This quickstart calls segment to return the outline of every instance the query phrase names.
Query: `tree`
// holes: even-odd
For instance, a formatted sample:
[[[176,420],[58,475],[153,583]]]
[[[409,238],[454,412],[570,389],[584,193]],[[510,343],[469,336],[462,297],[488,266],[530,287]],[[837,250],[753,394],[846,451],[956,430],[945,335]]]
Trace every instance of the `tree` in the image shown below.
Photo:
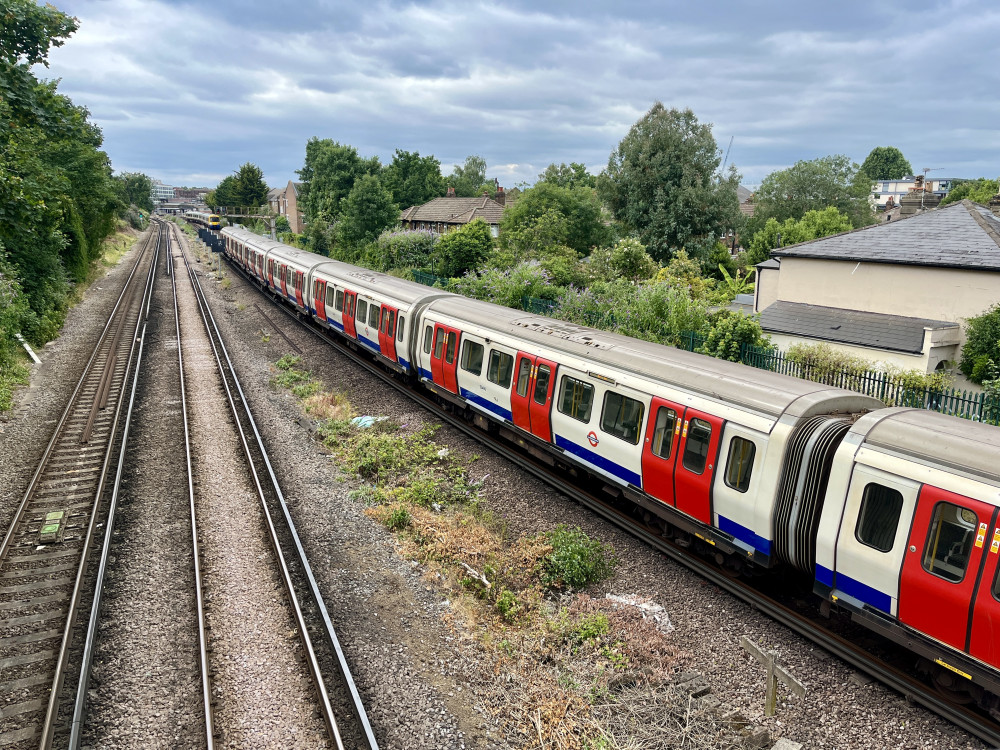
[[[11,65],[22,63],[28,66],[40,63],[48,67],[47,56],[50,48],[62,46],[65,39],[78,29],[78,19],[66,15],[50,5],[40,6],[32,0],[7,0],[0,11],[3,21],[0,25],[0,59]]]
[[[448,233],[438,240],[435,250],[436,271],[439,275],[449,277],[459,277],[470,271],[477,270],[489,253],[493,246],[493,238],[489,226],[480,219],[476,219],[463,227]]]
[[[260,207],[267,203],[268,187],[264,180],[262,171],[257,165],[247,162],[240,166],[235,175],[233,183],[233,197],[236,202],[230,205],[249,207]]]
[[[991,180],[984,178],[980,178],[973,180],[964,180],[955,185],[942,200],[940,206],[966,199],[982,204],[988,204],[992,198],[1000,192],[1000,180]]]
[[[721,158],[709,124],[700,124],[691,110],[667,109],[657,102],[632,128],[611,154],[607,167],[598,179],[598,189],[614,216],[628,231],[635,232],[654,258],[663,263],[682,247],[700,254],[714,244],[716,238],[728,230],[736,228],[741,220],[736,193],[739,177],[733,168],[724,179],[716,174]]]
[[[820,238],[853,229],[849,218],[834,207],[829,207],[821,211],[809,211],[798,221],[790,218],[781,223],[773,218],[769,218],[762,229],[754,235],[750,242],[747,257],[747,265],[754,265],[768,259],[770,252],[779,246],[779,236],[781,247]]]
[[[486,181],[487,162],[483,157],[476,155],[469,155],[463,165],[456,165],[452,173],[446,180],[447,184],[454,188],[457,197],[474,197],[481,194],[481,189]]]
[[[114,187],[125,209],[133,205],[149,213],[153,212],[152,187],[152,179],[145,174],[137,172],[123,172],[115,176]]]
[[[744,347],[750,346],[761,348],[770,346],[770,339],[764,334],[757,317],[749,317],[741,313],[722,311],[714,321],[704,342],[696,351],[718,358],[739,363]]]
[[[659,267],[646,251],[645,247],[637,240],[633,238],[620,239],[612,248],[601,248],[592,253],[589,266],[592,278],[597,281],[612,281],[622,279],[634,282],[648,280],[657,274]]]
[[[871,182],[847,156],[833,155],[806,161],[799,161],[792,167],[769,174],[755,193],[755,217],[762,221],[772,217],[780,223],[790,218],[798,220],[811,210],[821,211],[829,207],[835,207],[847,216],[855,228],[875,223],[874,210],[870,200]]]
[[[557,165],[553,162],[543,172],[538,175],[538,182],[546,182],[566,188],[584,187],[595,188],[597,181],[596,176],[590,174],[582,163],[573,162],[568,165],[564,163]]]
[[[401,210],[425,203],[433,198],[443,196],[445,192],[445,183],[440,171],[440,162],[433,156],[421,157],[418,152],[408,152],[396,149],[392,162],[385,169],[382,182],[392,195],[392,199]]]
[[[307,143],[304,167],[296,172],[305,183],[300,193],[300,201],[309,222],[320,218],[328,222],[335,221],[339,217],[342,202],[348,195],[359,177],[366,174],[377,175],[381,172],[381,164],[376,156],[366,160],[359,156],[356,148],[327,139],[312,137]]]
[[[374,241],[384,230],[397,224],[399,220],[399,211],[390,194],[382,185],[378,178],[370,175],[362,175],[355,183],[351,191],[343,203],[339,221],[336,225],[336,236],[339,244],[348,248],[359,248],[366,243]]]
[[[860,172],[864,173],[870,181],[882,179],[897,179],[913,174],[913,168],[898,148],[890,146],[883,147],[874,147],[860,167]]]
[[[564,244],[583,254],[588,254],[592,247],[607,244],[610,240],[610,231],[604,223],[600,205],[594,190],[585,187],[569,188],[547,182],[543,182],[523,192],[514,204],[506,208],[501,219],[500,232],[500,243],[507,247],[525,239],[525,233],[537,235],[538,223],[541,217],[551,213],[550,219],[563,219],[564,231],[552,234],[549,244]]]
[[[959,370],[971,381],[980,385],[983,381],[1000,379],[1000,302],[992,306],[982,314],[969,318],[966,324],[966,341],[962,349]]]

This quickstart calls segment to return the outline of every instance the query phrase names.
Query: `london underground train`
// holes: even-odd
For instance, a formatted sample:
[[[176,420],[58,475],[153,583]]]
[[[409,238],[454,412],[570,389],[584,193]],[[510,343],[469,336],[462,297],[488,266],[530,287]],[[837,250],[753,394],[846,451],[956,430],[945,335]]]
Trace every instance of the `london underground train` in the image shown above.
[[[1000,428],[923,410],[887,407],[876,399],[853,392],[483,302],[347,264],[268,240],[237,227],[222,230],[225,254],[263,288],[434,395],[440,406],[517,445],[565,473],[599,480],[607,493],[665,536],[703,550],[732,571],[805,580],[823,611],[836,610],[910,650],[941,691],[996,712],[1000,705],[1000,645],[993,633],[1000,625]]]

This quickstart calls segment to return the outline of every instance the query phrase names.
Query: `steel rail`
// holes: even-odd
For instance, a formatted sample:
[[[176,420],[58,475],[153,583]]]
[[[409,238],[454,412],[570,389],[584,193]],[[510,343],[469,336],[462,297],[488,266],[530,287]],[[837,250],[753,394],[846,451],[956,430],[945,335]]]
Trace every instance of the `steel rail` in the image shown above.
[[[336,655],[341,678],[351,698],[351,705],[367,747],[376,750],[378,746],[324,601],[317,584],[255,420],[218,326],[196,274],[182,245],[181,250],[211,343],[217,364],[249,465],[252,476],[260,497],[268,528],[308,656],[309,667],[319,692],[325,721],[336,746],[342,750],[344,746],[323,677],[281,547],[247,437],[239,417],[242,412],[252,431],[256,447],[266,468],[271,487],[292,539],[297,562],[307,580],[310,595],[319,612],[327,644]],[[237,409],[236,402],[226,377],[227,371],[232,379],[243,411]]]
[[[966,731],[995,746],[1000,746],[1000,724],[985,724],[982,716],[942,699],[923,683],[810,620],[767,596],[744,586],[729,576],[648,530],[633,519],[597,497],[565,482],[553,472],[548,471],[528,454],[514,449],[482,432],[460,418],[440,409],[437,403],[424,393],[406,385],[366,356],[361,354],[309,318],[301,318],[263,290],[259,283],[227,258],[227,262],[286,315],[314,335],[333,346],[372,373],[456,428],[553,487],[725,590],[838,657]]]
[[[122,412],[123,401],[119,398],[116,405],[108,444],[97,489],[94,495],[95,503],[90,519],[68,610],[68,615],[58,656],[41,736],[40,747],[45,750],[51,747],[58,717],[63,682],[68,671],[73,628],[76,622],[77,611],[83,594],[84,580],[98,525],[98,506],[105,490],[107,476],[114,451],[115,437]],[[136,333],[144,319],[142,311],[147,295],[151,295],[160,243],[159,231],[157,238],[136,325]],[[143,343],[133,334],[122,383],[127,385],[134,366],[138,369],[138,363],[135,358],[137,347]],[[121,451],[119,465],[119,476],[115,479],[114,494],[116,498],[120,480],[121,460],[125,453]],[[95,611],[100,599],[101,588],[99,580],[95,592]],[[106,536],[109,541],[113,516],[109,515]],[[131,420],[131,401],[126,421],[126,429]],[[134,299],[134,290],[126,299]],[[137,379],[133,378],[133,392]],[[88,638],[84,647],[91,645]],[[86,664],[85,660],[81,665],[81,671]],[[127,303],[122,312],[127,312]]]

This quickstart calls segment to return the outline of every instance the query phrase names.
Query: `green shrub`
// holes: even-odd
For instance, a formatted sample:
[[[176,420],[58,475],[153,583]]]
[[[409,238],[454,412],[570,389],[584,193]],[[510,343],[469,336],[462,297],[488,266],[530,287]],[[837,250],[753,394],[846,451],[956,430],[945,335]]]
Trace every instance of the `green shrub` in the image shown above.
[[[516,309],[521,309],[522,297],[532,297],[546,299],[554,299],[559,292],[551,284],[549,275],[538,263],[522,262],[514,266],[505,268],[491,267],[478,272],[473,272],[452,281],[448,286],[449,291]]]
[[[412,522],[412,516],[407,508],[403,504],[393,508],[385,515],[383,523],[390,530],[395,531],[399,531],[410,526]]]
[[[523,608],[515,593],[507,589],[502,589],[496,598],[495,607],[502,617],[509,622],[514,621]]]
[[[281,357],[275,364],[277,369],[286,371],[294,369],[298,366],[301,361],[301,357],[296,355],[286,354]]]
[[[584,616],[574,625],[569,628],[567,635],[573,639],[581,643],[597,639],[609,633],[610,629],[610,622],[606,614],[600,612],[596,612]]]
[[[614,572],[615,561],[612,548],[590,538],[579,528],[571,529],[562,524],[545,534],[545,539],[552,549],[542,560],[541,580],[545,585],[555,588],[578,588],[609,578]]]
[[[960,371],[972,382],[979,384],[994,377],[993,373],[1000,365],[1000,302],[980,315],[968,318],[966,328],[966,341],[963,346],[959,366]]]
[[[757,318],[727,311],[718,315],[702,346],[698,348],[699,352],[718,358],[736,362],[740,361],[743,347],[748,346],[766,348],[770,346],[770,340],[764,333]]]

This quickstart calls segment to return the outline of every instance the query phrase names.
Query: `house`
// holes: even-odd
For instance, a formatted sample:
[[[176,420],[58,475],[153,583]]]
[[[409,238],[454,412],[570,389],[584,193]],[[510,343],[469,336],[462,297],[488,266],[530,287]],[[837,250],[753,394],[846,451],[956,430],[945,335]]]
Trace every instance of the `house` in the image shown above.
[[[496,200],[485,194],[479,197],[469,198],[456,197],[454,188],[449,187],[446,197],[436,198],[422,205],[410,207],[401,213],[400,222],[405,229],[424,229],[442,234],[465,225],[476,219],[482,219],[489,225],[493,236],[498,236],[500,222],[506,200],[503,187],[498,188]]]
[[[758,264],[754,311],[759,313],[762,327],[781,350],[797,342],[826,342],[838,349],[870,359],[931,373],[960,358],[965,319],[981,314],[1000,299],[1000,218],[989,208],[966,200],[916,215],[774,250],[769,260]]]
[[[739,209],[742,215],[748,218],[753,217],[755,208],[754,199],[754,194],[747,188],[742,185],[738,185],[736,191],[739,204]]]
[[[302,183],[289,181],[286,187],[270,189],[267,196],[267,202],[270,209],[280,216],[285,216],[289,222],[290,230],[298,235],[303,232],[304,226],[303,214],[298,208],[298,199]]]
[[[879,210],[884,209],[888,200],[891,198],[896,206],[900,205],[901,199],[910,192],[925,188],[925,175],[907,176],[896,179],[874,179],[872,191],[872,199]],[[957,178],[933,178],[926,180],[926,190],[937,196],[939,200],[947,195],[955,183]]]

